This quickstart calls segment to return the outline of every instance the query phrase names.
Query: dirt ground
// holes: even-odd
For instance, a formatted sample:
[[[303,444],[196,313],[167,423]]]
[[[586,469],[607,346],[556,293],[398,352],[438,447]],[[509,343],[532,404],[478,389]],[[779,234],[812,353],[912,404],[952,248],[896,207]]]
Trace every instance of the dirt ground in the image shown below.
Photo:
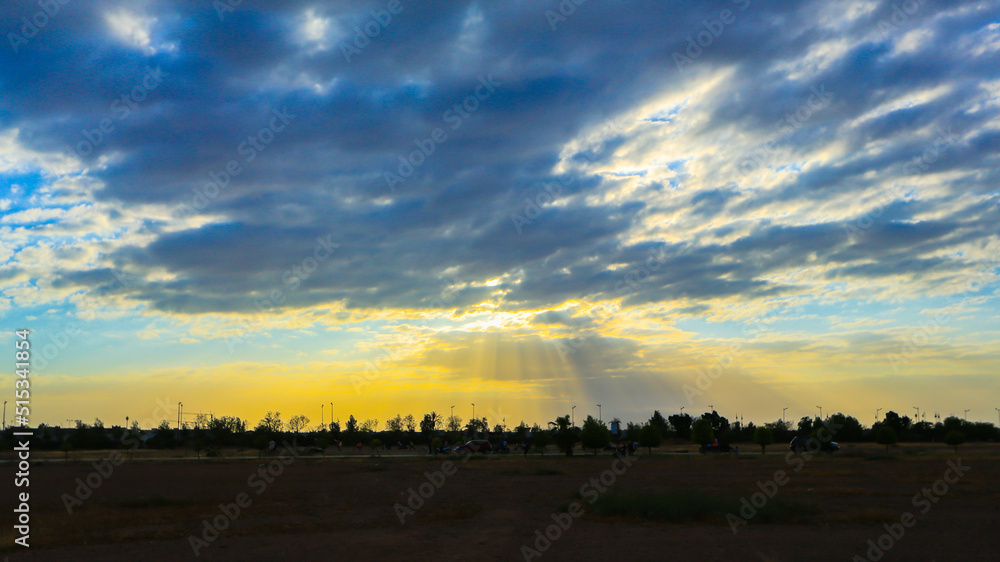
[[[783,454],[723,456],[639,454],[628,467],[608,455],[575,457],[502,455],[469,459],[461,457],[424,457],[412,454],[382,458],[297,458],[250,460],[148,460],[121,464],[69,515],[62,495],[75,494],[80,482],[97,482],[91,462],[42,462],[31,465],[31,549],[13,545],[14,467],[6,453],[0,495],[2,553],[12,560],[179,560],[196,558],[189,536],[199,538],[198,560],[352,559],[357,560],[526,560],[590,560],[595,559],[769,561],[866,559],[870,546],[908,511],[916,521],[899,539],[882,538],[889,549],[880,560],[1000,560],[1000,446],[963,446],[957,453],[940,445],[898,447],[887,459],[876,445],[848,447],[839,453],[790,462]],[[618,492],[702,491],[733,499],[733,515],[739,515],[740,502],[774,481],[777,470],[787,473],[787,482],[776,486],[775,499],[816,507],[809,519],[768,522],[753,517],[734,534],[724,515],[681,523],[597,514],[590,504],[603,477]],[[566,515],[554,541],[537,539],[574,502],[585,511],[578,519]],[[411,490],[430,496],[401,522],[393,505],[406,505]],[[249,502],[231,522],[218,505],[236,503],[242,493]],[[960,459],[967,472],[945,490],[938,480],[957,477],[948,467]],[[213,541],[203,521],[214,520],[224,528]],[[933,500],[913,500],[925,487]],[[424,473],[452,472],[430,479]]]

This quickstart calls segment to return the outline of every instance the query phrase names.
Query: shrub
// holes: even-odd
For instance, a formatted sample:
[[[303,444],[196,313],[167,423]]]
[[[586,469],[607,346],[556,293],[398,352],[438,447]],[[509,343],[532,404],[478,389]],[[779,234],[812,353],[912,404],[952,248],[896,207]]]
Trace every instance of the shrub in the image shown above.
[[[946,434],[944,439],[946,444],[950,446],[953,446],[956,452],[958,451],[958,446],[965,442],[965,435],[960,431],[956,430],[952,430]]]
[[[894,429],[888,426],[882,426],[878,432],[876,438],[876,443],[886,445],[886,452],[888,453],[890,446],[898,442],[898,437]]]

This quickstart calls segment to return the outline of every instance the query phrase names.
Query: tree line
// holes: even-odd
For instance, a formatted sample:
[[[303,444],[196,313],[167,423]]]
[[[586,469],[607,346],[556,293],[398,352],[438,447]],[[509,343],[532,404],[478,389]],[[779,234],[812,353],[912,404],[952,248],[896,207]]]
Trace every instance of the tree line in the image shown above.
[[[269,412],[251,429],[240,417],[226,416],[209,419],[202,418],[178,429],[165,420],[154,430],[142,431],[135,422],[129,427],[114,426],[107,428],[99,418],[92,425],[78,421],[75,428],[68,430],[55,426],[39,425],[32,440],[32,448],[66,451],[123,448],[148,448],[157,449],[190,448],[199,454],[216,455],[221,448],[264,450],[273,441],[290,440],[299,445],[326,449],[330,447],[425,447],[436,450],[475,438],[526,445],[542,452],[550,443],[566,454],[572,454],[578,446],[595,452],[614,443],[631,443],[651,449],[665,442],[691,442],[702,445],[717,441],[728,444],[753,443],[762,446],[789,441],[796,436],[814,436],[821,427],[832,428],[833,439],[839,442],[875,442],[887,445],[901,441],[940,442],[956,445],[966,441],[1000,441],[1000,430],[991,423],[971,422],[952,416],[937,422],[917,421],[891,411],[870,427],[865,427],[854,417],[838,413],[825,417],[803,417],[795,424],[779,420],[758,426],[729,420],[714,410],[696,418],[684,413],[664,416],[656,409],[648,420],[638,423],[613,420],[611,424],[588,416],[580,428],[574,425],[569,415],[558,417],[544,426],[521,423],[511,429],[499,422],[491,428],[486,417],[464,421],[458,416],[445,417],[433,411],[423,415],[419,422],[413,415],[398,415],[385,421],[381,429],[377,419],[360,420],[351,415],[343,425],[338,420],[308,430],[309,418],[300,414],[283,421],[280,412]],[[4,450],[14,447],[13,426],[2,435]]]

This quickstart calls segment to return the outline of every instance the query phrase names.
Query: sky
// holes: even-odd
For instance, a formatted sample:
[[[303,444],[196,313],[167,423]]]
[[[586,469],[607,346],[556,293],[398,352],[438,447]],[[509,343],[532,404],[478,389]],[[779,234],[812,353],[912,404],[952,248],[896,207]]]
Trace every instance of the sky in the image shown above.
[[[0,349],[8,349],[8,399],[13,403],[15,329],[32,330],[31,424],[140,421],[143,428],[197,413],[241,416],[253,425],[269,410],[325,421],[443,413],[508,425],[541,423],[565,414],[642,421],[653,413],[708,412],[759,423],[843,411],[870,425],[877,409],[995,421],[1000,408],[998,285],[1000,266],[1000,1],[725,0],[690,2],[568,0],[450,1],[70,1],[2,3],[0,12]]]

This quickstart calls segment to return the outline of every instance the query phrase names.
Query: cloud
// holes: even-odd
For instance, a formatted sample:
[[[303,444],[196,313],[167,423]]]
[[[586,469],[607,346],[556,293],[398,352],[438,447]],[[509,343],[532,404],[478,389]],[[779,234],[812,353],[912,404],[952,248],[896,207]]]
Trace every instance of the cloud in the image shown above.
[[[0,53],[6,95],[0,101],[0,172],[7,189],[0,200],[5,250],[4,296],[25,307],[27,298],[63,304],[106,285],[116,271],[135,280],[115,297],[150,315],[195,322],[200,316],[258,315],[261,299],[273,299],[275,314],[309,316],[332,310],[360,319],[395,315],[455,326],[485,312],[547,330],[579,329],[605,339],[610,318],[742,318],[769,307],[823,307],[832,302],[907,302],[959,291],[964,278],[996,256],[1000,149],[995,0],[957,4],[928,0],[901,19],[892,2],[810,1],[585,3],[553,31],[541,3],[409,2],[349,61],[341,49],[372,16],[370,2],[247,2],[220,16],[210,3],[143,2],[139,5],[110,1],[70,3],[24,46]],[[422,162],[392,190],[385,176],[414,154]],[[341,245],[303,275],[319,239],[327,237]],[[3,21],[21,21],[23,6],[3,5]],[[616,338],[606,346],[628,353],[631,344]],[[713,33],[724,9],[736,19]],[[678,68],[678,52],[692,59]],[[154,88],[149,73],[163,73]]]

